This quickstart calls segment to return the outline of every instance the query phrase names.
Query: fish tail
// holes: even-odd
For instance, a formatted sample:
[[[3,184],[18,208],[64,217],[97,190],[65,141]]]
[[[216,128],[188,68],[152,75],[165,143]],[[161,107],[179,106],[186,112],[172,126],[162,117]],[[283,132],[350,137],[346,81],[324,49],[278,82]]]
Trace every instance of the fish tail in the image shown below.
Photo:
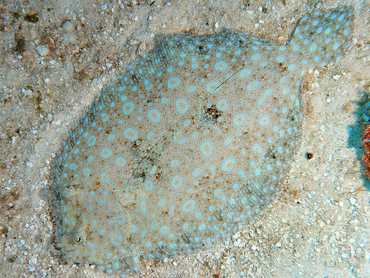
[[[350,47],[353,36],[353,25],[354,11],[351,6],[347,6],[326,10],[319,10],[307,15],[300,19],[295,28],[290,36],[287,47],[292,47],[302,59],[302,66],[311,70],[318,67],[325,66],[339,60]]]

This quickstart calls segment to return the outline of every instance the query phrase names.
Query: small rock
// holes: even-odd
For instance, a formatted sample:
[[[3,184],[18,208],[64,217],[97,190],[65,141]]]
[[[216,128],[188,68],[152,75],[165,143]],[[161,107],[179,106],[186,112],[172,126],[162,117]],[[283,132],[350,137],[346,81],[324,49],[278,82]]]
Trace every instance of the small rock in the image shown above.
[[[35,49],[38,54],[42,57],[44,57],[50,53],[50,51],[47,45],[40,45],[35,48]]]
[[[341,75],[337,74],[335,75],[333,75],[332,78],[337,81],[338,80],[341,78]]]
[[[75,28],[74,24],[72,22],[68,21],[67,21],[63,23],[62,26],[63,31],[68,32],[72,32]]]

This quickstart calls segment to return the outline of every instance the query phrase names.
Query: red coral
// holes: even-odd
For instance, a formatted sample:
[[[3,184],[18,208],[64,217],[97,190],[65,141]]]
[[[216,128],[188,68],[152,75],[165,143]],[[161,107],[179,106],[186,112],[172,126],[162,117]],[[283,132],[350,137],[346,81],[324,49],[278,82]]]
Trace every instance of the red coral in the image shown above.
[[[365,148],[365,152],[362,157],[362,161],[364,168],[365,166],[364,174],[366,174],[370,179],[370,125],[367,125],[365,129],[363,135],[362,143],[362,147]]]

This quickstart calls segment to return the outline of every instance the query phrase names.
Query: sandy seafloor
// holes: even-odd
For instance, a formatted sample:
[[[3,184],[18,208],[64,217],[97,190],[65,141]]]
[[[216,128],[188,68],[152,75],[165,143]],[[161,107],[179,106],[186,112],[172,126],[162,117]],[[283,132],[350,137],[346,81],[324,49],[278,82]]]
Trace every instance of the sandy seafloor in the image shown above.
[[[329,68],[321,68],[305,77],[310,81],[305,91],[306,118],[302,145],[283,194],[259,219],[236,234],[221,246],[175,259],[160,261],[143,261],[141,277],[370,277],[370,218],[369,189],[362,174],[360,140],[362,125],[369,119],[359,107],[359,100],[366,92],[370,93],[370,0],[338,1],[281,0],[201,1],[110,1],[2,1],[0,8],[0,85],[1,90],[0,115],[0,277],[108,277],[93,266],[64,265],[59,259],[53,244],[53,229],[46,191],[51,184],[50,176],[54,157],[72,125],[88,107],[105,82],[126,64],[153,47],[154,35],[187,32],[202,34],[217,32],[225,28],[239,29],[274,42],[284,43],[296,20],[315,6],[323,8],[346,4],[354,5],[356,16],[354,38],[351,49],[344,58]],[[308,161],[306,153],[312,153],[314,157]]]

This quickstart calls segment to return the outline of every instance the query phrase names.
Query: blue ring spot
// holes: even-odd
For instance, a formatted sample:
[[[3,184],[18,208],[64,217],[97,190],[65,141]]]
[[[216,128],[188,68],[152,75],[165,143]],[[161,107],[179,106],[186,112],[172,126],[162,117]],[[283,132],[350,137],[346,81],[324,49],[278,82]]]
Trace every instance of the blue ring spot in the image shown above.
[[[75,170],[77,167],[78,166],[74,163],[70,164],[70,168],[69,166],[70,170]]]
[[[144,214],[147,213],[147,204],[146,200],[142,200],[139,202],[139,206],[143,214],[144,212]]]
[[[192,173],[193,178],[194,177],[198,177],[200,175],[202,170],[200,169],[202,168],[197,167],[199,168],[195,168]]]
[[[217,109],[221,111],[225,111],[227,110],[229,106],[228,101],[224,99],[220,99],[217,103],[216,105]]]
[[[223,144],[224,146],[228,146],[232,141],[233,137],[231,136],[226,136],[228,137],[224,140]]]
[[[240,113],[236,115],[233,118],[233,123],[236,127],[240,127],[241,126],[246,122],[246,118],[247,118],[245,114],[244,113]]]
[[[194,86],[189,86],[188,88],[187,86],[187,91],[190,92],[192,92],[196,90],[196,87]]]
[[[161,116],[158,110],[157,109],[153,109],[148,112],[148,116],[152,122],[157,123],[160,121]]]
[[[84,170],[83,168],[83,173],[86,177],[86,179],[88,179],[91,173],[91,169],[89,168],[85,168]]]
[[[294,64],[290,64],[288,67],[288,71],[294,71],[296,69],[296,65],[293,63]]]
[[[208,158],[212,155],[214,150],[214,146],[213,146],[212,142],[208,141],[204,141],[200,146],[200,151],[203,156],[207,158]]]
[[[180,161],[176,159],[175,159],[171,161],[170,164],[171,168],[174,168],[180,165]]]
[[[311,52],[315,50],[317,46],[317,45],[314,41],[314,44],[313,42],[309,49],[310,51]]]
[[[119,214],[115,216],[115,218],[117,222],[117,224],[121,224],[120,225],[125,223],[126,221],[126,219],[124,215],[123,214]]]
[[[147,139],[150,140],[153,138],[154,134],[153,130],[152,132],[151,130],[147,135]]]
[[[152,180],[146,180],[144,183],[144,185],[145,189],[149,192],[153,190],[154,188],[154,184]]]
[[[106,172],[102,172],[104,173],[99,174],[100,181],[102,184],[106,184],[110,182],[111,182],[111,178],[108,176]]]
[[[125,158],[119,156],[119,157],[116,158],[116,162],[115,160],[117,166],[121,168],[125,166],[126,165],[126,161]]]
[[[182,211],[186,213],[190,213],[194,210],[196,206],[196,202],[193,200],[190,199],[185,202],[184,203],[181,207]]]
[[[265,96],[262,95],[259,99],[257,103],[257,106],[261,106],[265,100]]]
[[[259,87],[259,82],[256,80],[254,80],[250,82],[247,86],[247,90],[250,91],[251,91]]]
[[[270,117],[266,114],[264,114],[258,121],[258,123],[259,125],[264,127],[265,126],[269,125],[270,121]]]
[[[159,200],[159,204],[158,202],[159,207],[163,207],[166,203],[166,199],[164,198],[162,198]]]
[[[171,182],[171,186],[175,189],[176,189],[180,188],[183,184],[183,179],[180,175],[176,175],[172,178]]]
[[[131,128],[127,128],[124,132],[124,135],[128,140],[133,141],[137,140],[138,138],[138,132],[135,130]]]
[[[96,137],[94,136],[90,136],[87,142],[87,145],[90,146],[94,145],[96,141]]]
[[[164,225],[159,229],[161,230],[159,230],[162,235],[165,235],[169,232],[170,228],[169,226],[165,225]]]
[[[105,206],[103,205],[107,204],[107,199],[106,197],[104,201],[106,202],[103,202],[101,198],[98,200],[98,201],[101,206]]]
[[[176,100],[176,108],[178,112],[178,113],[182,114],[186,113],[189,109],[189,104],[184,98],[180,98]]]
[[[191,123],[190,119],[186,119],[188,120],[185,120],[183,124],[185,126],[183,127],[188,127]]]
[[[102,119],[103,117],[103,122],[104,122],[108,121],[109,117],[109,115],[104,113],[102,114],[101,115]]]
[[[217,92],[221,89],[221,84],[218,82],[209,82],[206,86],[206,91],[209,93],[213,94]]]
[[[239,72],[239,76],[242,78],[246,78],[247,76],[251,75],[252,71],[249,69],[244,69]]]
[[[135,106],[133,102],[129,102],[127,103],[123,106],[123,110],[124,114],[128,115],[129,114],[133,111],[134,107]]]
[[[235,158],[231,157],[227,158],[223,163],[222,166],[222,170],[226,172],[231,172],[233,167],[236,163],[236,162]]]
[[[254,143],[252,147],[252,151],[260,153],[262,153],[263,149],[258,143]]]
[[[239,171],[238,174],[241,178],[245,178],[245,172],[243,171]]]
[[[255,53],[257,54],[253,54],[251,57],[251,60],[255,61],[260,58],[261,58],[261,55],[259,53]]]
[[[114,140],[114,136],[115,138],[114,134],[110,134],[107,139],[109,140],[107,141],[111,141]]]
[[[282,63],[285,59],[285,57],[283,56],[277,56],[276,60],[278,63]]]
[[[138,228],[135,224],[131,224],[134,229],[129,232],[133,234],[134,233],[137,233],[135,232],[139,229]]]
[[[223,190],[219,188],[217,188],[214,192],[214,196],[217,197],[215,198],[222,197],[222,192]]]
[[[290,88],[288,87],[284,87],[282,90],[282,95],[286,95],[290,92]]]
[[[216,70],[221,71],[225,70],[227,67],[227,63],[223,61],[220,61],[216,63],[214,67]]]
[[[110,155],[111,157],[113,153],[112,150],[111,150],[108,148],[103,148],[101,151],[100,155],[102,155],[100,156],[106,159],[110,157]]]
[[[98,220],[94,218],[91,220],[91,228],[94,229],[97,227],[95,226],[98,222]]]
[[[168,88],[173,88],[177,87],[180,83],[181,80],[179,78],[175,77],[171,78],[168,81]]]

